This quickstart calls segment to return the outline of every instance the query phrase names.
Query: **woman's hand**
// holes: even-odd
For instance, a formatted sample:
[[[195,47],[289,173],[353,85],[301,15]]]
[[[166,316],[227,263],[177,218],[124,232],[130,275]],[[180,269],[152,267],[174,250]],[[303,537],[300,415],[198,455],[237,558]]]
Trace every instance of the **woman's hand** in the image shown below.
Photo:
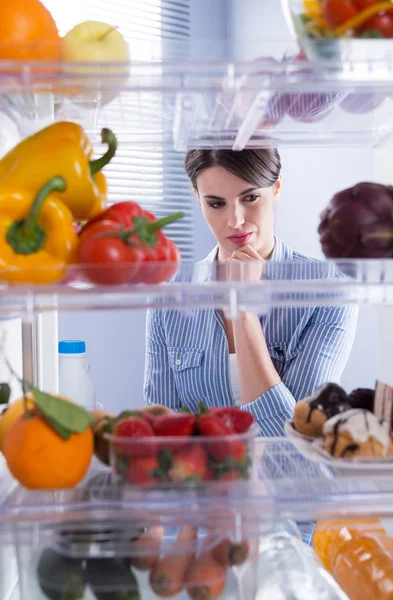
[[[222,262],[226,265],[226,279],[230,281],[259,281],[263,273],[264,265],[265,261],[251,245],[247,244],[234,251],[230,258]]]

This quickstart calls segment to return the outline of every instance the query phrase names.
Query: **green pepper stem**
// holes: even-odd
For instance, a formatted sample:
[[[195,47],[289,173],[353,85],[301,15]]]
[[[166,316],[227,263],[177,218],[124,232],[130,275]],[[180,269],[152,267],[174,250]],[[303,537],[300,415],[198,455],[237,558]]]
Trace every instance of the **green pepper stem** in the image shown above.
[[[26,219],[21,219],[13,222],[7,230],[6,239],[7,243],[12,247],[15,253],[24,255],[28,255],[39,251],[45,243],[46,233],[38,223],[39,215],[43,204],[51,192],[64,192],[67,187],[66,181],[60,176],[55,176],[42,186],[35,198],[33,202],[29,213]]]
[[[106,153],[101,157],[97,159],[90,161],[90,175],[93,176],[98,172],[102,170],[111,160],[114,156],[116,152],[117,148],[117,139],[114,133],[109,129],[103,128],[101,132],[101,137],[102,143],[106,143],[108,145],[108,149]]]
[[[21,233],[27,237],[33,233],[42,207],[49,194],[56,191],[59,192],[63,192],[66,190],[67,186],[65,179],[60,176],[55,176],[42,186],[42,187],[37,194],[34,200],[28,216],[21,227]]]
[[[143,229],[149,233],[154,233],[159,230],[168,225],[184,217],[184,212],[178,212],[171,215],[157,220],[149,223],[147,225],[143,225]]]

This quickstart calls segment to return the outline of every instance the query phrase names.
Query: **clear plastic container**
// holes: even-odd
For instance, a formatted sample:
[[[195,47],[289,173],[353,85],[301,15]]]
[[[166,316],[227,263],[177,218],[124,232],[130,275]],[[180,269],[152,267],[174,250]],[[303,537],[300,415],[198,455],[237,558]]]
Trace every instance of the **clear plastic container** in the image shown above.
[[[174,494],[171,498],[158,492],[151,497],[140,490],[131,491],[113,484],[105,471],[74,492],[28,494],[22,491],[13,497],[14,508],[8,510],[8,523],[2,522],[1,542],[16,548],[20,581],[20,600],[73,599],[85,600],[106,599],[145,600],[175,596],[180,599],[206,597],[252,600],[241,592],[244,573],[256,585],[256,571],[258,547],[260,536],[271,532],[273,525],[268,521],[263,523],[246,501],[239,506],[218,492],[208,496],[193,494]],[[34,502],[32,513],[26,510],[26,502]],[[210,590],[214,596],[206,595]]]
[[[20,581],[20,600],[73,599],[86,600],[139,600],[154,600],[161,597],[175,597],[179,600],[206,598],[228,600],[257,600],[267,580],[266,569],[280,577],[275,588],[290,589],[283,579],[293,560],[292,545],[296,546],[298,561],[292,570],[304,573],[314,581],[324,573],[327,593],[334,586],[312,552],[303,545],[292,523],[273,518],[273,513],[262,515],[257,503],[245,499],[240,503],[217,492],[206,496],[176,494],[163,502],[163,495],[147,496],[129,495],[119,488],[112,486],[110,494],[89,507],[81,501],[86,490],[75,494],[73,503],[64,495],[59,494],[59,502],[53,499],[52,510],[33,509],[34,516],[26,512],[18,518],[16,507],[12,529],[12,542],[17,552]],[[336,600],[346,597],[326,593],[322,599]],[[99,487],[89,493],[98,500]],[[41,494],[43,505],[50,499]],[[273,551],[276,562],[269,562]]]
[[[375,61],[391,61],[393,56],[393,40],[384,38],[380,39],[372,36],[368,38],[361,37],[360,33],[349,31],[350,35],[346,32],[339,28],[327,28],[322,9],[322,4],[317,0],[313,2],[301,0],[281,0],[284,13],[290,29],[309,59],[335,59],[343,62],[348,61],[366,62]]]
[[[153,437],[127,438],[104,434],[109,444],[109,456],[114,478],[119,482],[134,485],[146,485],[169,488],[180,486],[191,486],[200,485],[206,482],[219,481],[223,482],[243,480],[247,481],[256,478],[255,441],[258,428],[254,425],[245,433],[219,437],[192,436],[188,437]]]

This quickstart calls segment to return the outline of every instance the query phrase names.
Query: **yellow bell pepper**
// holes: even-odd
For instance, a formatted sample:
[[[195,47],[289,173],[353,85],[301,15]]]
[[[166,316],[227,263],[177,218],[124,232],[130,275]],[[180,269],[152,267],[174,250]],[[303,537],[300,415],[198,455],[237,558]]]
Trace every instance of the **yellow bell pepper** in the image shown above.
[[[68,207],[63,203],[55,192],[64,192],[67,186],[66,182],[62,177],[56,176],[45,183],[35,196],[31,191],[20,188],[0,188],[0,281],[8,281],[16,283],[34,283],[47,284],[59,281],[65,276],[67,263],[71,262],[75,255],[78,243],[78,237],[73,228],[73,217]]]
[[[43,185],[50,178],[60,173],[67,182],[67,189],[62,196],[62,200],[69,208],[76,219],[83,220],[93,218],[105,209],[108,189],[106,179],[101,170],[113,157],[118,144],[115,136],[108,128],[101,131],[102,142],[108,144],[108,151],[100,158],[93,160],[93,150],[90,142],[80,125],[70,122],[57,122],[27,138],[12,149],[0,161],[0,188],[4,187],[13,188],[22,186],[35,191]]]
[[[319,0],[303,0],[303,5],[305,13],[310,19],[314,19],[317,17],[322,17],[323,15],[322,10],[322,6]]]

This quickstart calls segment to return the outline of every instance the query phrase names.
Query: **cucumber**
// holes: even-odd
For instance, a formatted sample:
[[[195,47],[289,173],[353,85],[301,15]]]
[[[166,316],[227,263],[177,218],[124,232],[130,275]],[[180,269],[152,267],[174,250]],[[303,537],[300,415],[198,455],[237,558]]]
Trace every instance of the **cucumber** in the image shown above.
[[[81,560],[66,557],[51,548],[46,548],[41,555],[37,567],[38,582],[43,593],[48,600],[83,600],[85,587],[85,578]]]
[[[137,580],[124,559],[110,558],[103,558],[101,559],[87,559],[86,575],[87,581],[95,596],[96,600],[141,600]]]

